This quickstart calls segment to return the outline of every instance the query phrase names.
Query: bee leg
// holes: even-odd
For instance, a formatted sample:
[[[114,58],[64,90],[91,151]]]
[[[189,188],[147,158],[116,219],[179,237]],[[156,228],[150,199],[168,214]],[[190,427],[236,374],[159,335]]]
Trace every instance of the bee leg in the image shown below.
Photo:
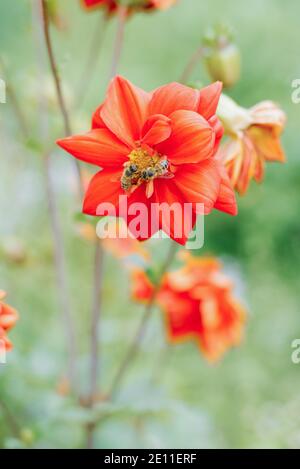
[[[153,195],[154,191],[154,184],[153,180],[151,180],[147,183],[146,188],[146,197],[149,198]]]

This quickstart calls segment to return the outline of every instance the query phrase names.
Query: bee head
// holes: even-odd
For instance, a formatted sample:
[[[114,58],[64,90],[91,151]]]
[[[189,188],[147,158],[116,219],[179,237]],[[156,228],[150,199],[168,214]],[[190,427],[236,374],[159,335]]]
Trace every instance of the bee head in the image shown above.
[[[132,174],[136,172],[137,172],[138,169],[137,165],[133,164],[130,164],[129,169],[130,170]]]

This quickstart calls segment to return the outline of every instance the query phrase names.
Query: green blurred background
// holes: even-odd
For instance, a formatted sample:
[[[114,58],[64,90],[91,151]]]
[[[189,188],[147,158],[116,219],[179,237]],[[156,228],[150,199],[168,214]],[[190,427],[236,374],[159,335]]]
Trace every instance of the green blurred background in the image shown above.
[[[237,283],[237,292],[248,307],[249,313],[245,340],[241,347],[229,352],[221,363],[215,366],[208,365],[193,344],[180,345],[166,352],[160,314],[156,312],[138,358],[127,375],[122,390],[113,404],[105,408],[97,433],[97,447],[110,448],[150,447],[161,448],[252,448],[256,447],[291,448],[300,447],[300,368],[291,361],[291,340],[300,337],[299,271],[300,205],[300,170],[299,147],[300,107],[291,102],[291,81],[300,77],[299,42],[300,1],[264,0],[181,0],[177,6],[164,13],[137,15],[128,22],[120,72],[139,86],[149,90],[167,82],[177,80],[190,56],[198,46],[205,29],[216,22],[225,21],[234,28],[243,59],[242,79],[230,93],[241,105],[248,106],[265,99],[271,99],[279,103],[288,114],[288,125],[283,139],[288,161],[286,165],[269,165],[264,183],[259,186],[253,184],[245,199],[239,198],[239,217],[233,218],[216,212],[206,218],[206,237],[203,252],[220,256]],[[45,195],[45,182],[39,140],[38,94],[41,88],[36,67],[36,49],[29,0],[0,0],[0,55],[5,62],[9,82],[13,83],[30,129],[31,139],[26,144],[22,140],[11,104],[0,105],[0,218],[0,287],[9,293],[9,302],[19,310],[21,319],[11,336],[15,345],[6,365],[0,365],[0,396],[22,432],[23,440],[14,435],[4,412],[0,408],[0,447],[78,448],[84,443],[83,426],[87,415],[71,397],[63,397],[56,391],[65,371],[66,354],[61,317],[57,307],[52,246]],[[92,251],[90,244],[78,237],[74,229],[74,213],[80,208],[74,205],[72,161],[62,152],[56,150],[53,163],[53,176],[64,228],[71,290],[81,351],[78,382],[84,391],[87,381],[89,314],[91,293]],[[105,263],[104,310],[101,328],[101,356],[100,391],[105,392],[135,329],[143,307],[130,303],[128,275],[116,259],[108,256]],[[83,72],[84,61],[99,14],[82,12],[77,0],[59,2],[67,25],[64,32],[52,31],[61,74],[67,95],[74,101],[78,81]],[[88,129],[91,113],[102,100],[106,85],[116,24],[113,20],[108,28],[96,73],[91,82],[86,71],[87,98],[72,115],[73,125],[80,132]],[[53,98],[50,119],[51,139],[63,136],[62,123]],[[192,77],[206,84],[210,80],[200,63]],[[18,263],[12,259],[16,247],[25,251],[26,259]],[[150,244],[154,257],[159,258],[165,247],[160,243]],[[54,96],[49,75],[49,97]]]

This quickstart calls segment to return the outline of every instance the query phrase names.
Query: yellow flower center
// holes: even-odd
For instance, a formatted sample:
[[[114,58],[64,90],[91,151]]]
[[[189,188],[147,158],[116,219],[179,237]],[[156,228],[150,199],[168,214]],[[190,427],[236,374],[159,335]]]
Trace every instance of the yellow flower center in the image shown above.
[[[153,167],[159,162],[160,158],[160,157],[156,152],[152,155],[146,150],[142,148],[137,148],[130,153],[129,156],[130,163],[133,165],[136,165],[139,171],[145,170],[149,167]]]
[[[121,187],[125,192],[130,193],[142,183],[147,183],[147,193],[148,195],[153,193],[153,180],[158,177],[167,177],[169,165],[167,158],[154,151],[152,152],[144,148],[140,147],[133,150],[129,155],[129,161],[124,166],[124,170],[121,179]]]

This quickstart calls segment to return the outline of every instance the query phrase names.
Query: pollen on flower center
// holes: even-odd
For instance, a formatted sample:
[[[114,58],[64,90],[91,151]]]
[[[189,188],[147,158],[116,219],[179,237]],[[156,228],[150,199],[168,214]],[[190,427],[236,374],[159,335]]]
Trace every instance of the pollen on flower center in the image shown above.
[[[129,155],[129,161],[125,163],[123,174],[121,180],[121,186],[123,190],[129,193],[143,183],[147,183],[147,188],[146,193],[149,198],[153,192],[153,180],[158,177],[168,177],[169,171],[168,172],[169,164],[167,158],[154,151],[146,149],[140,147],[133,150]]]
[[[141,148],[137,148],[130,153],[129,157],[130,163],[137,166],[140,171],[141,171],[148,168],[149,167],[153,167],[159,162],[160,158],[159,154],[154,152],[151,155],[148,150]]]

